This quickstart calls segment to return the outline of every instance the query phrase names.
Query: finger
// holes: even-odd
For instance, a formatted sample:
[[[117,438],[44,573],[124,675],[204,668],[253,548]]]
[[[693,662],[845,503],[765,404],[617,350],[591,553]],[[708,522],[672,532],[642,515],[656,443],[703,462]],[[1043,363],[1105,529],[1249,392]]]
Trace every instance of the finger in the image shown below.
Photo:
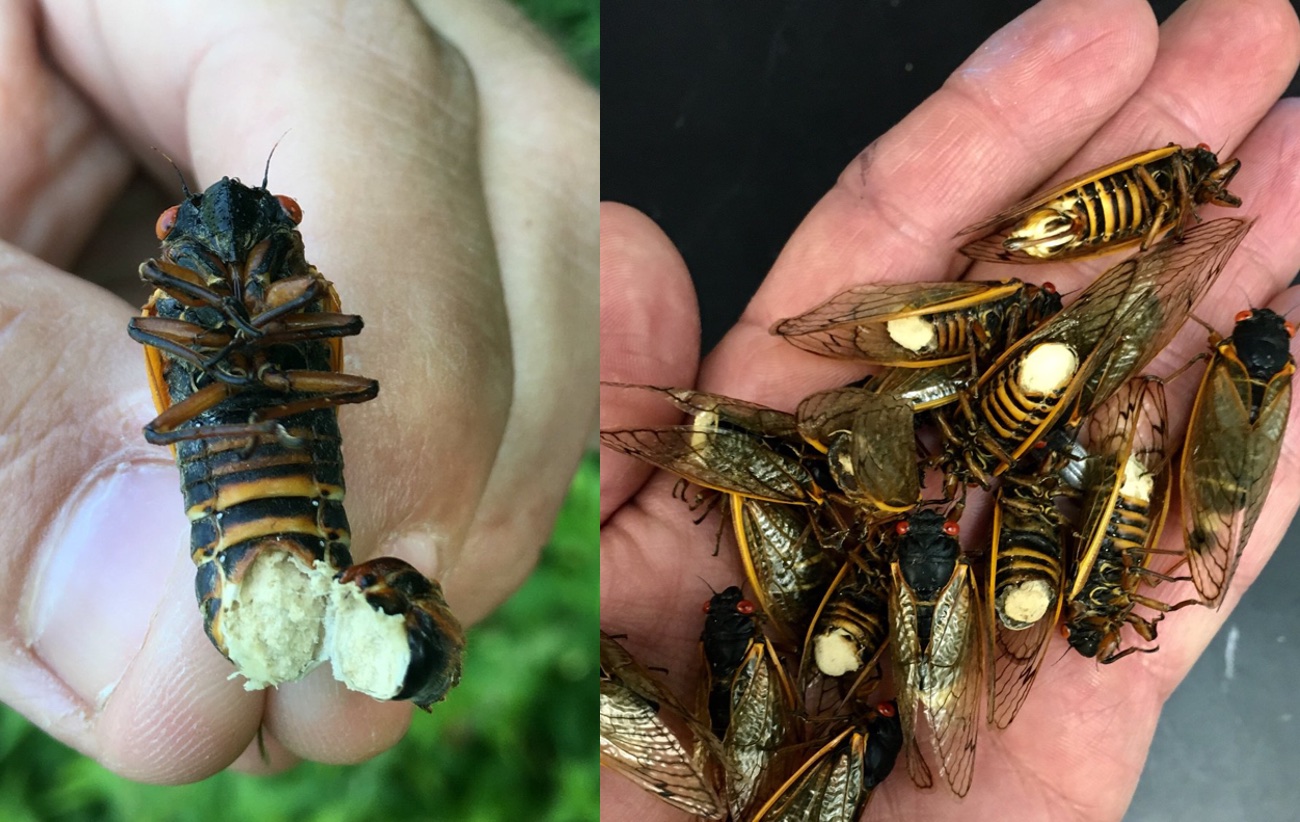
[[[262,729],[261,733],[230,766],[230,770],[240,773],[256,776],[268,776],[285,772],[298,764],[302,761],[281,744],[269,731]]]
[[[1060,166],[1139,87],[1157,48],[1150,5],[1126,0],[1084,5],[1046,0],[1000,30],[953,74],[946,85],[861,154],[798,228],[743,316],[705,364],[700,386],[723,393],[792,407],[801,397],[849,373],[843,363],[829,363],[796,350],[767,333],[772,323],[851,285],[871,282],[945,279],[956,275],[962,265],[952,253],[961,242],[954,233]],[[743,366],[760,358],[766,365],[761,369]]]
[[[675,387],[693,387],[699,354],[699,316],[694,291],[685,265],[672,243],[650,219],[631,207],[607,202],[601,206],[600,243],[601,298],[600,311],[600,376],[603,381]],[[608,388],[601,390],[600,428],[621,428],[673,424],[682,415],[659,398],[626,389]],[[602,523],[639,488],[654,469],[641,461],[605,449],[601,455],[601,519]]]
[[[382,702],[348,690],[332,677],[327,663],[300,680],[283,684],[268,694],[267,729],[288,750],[306,758],[333,764],[350,764],[366,761],[396,744],[405,734],[411,721],[412,707],[409,702]]]
[[[443,578],[443,584],[474,604],[458,610],[462,620],[474,621],[515,589],[529,572],[567,490],[596,415],[598,284],[597,276],[599,130],[597,93],[569,69],[565,60],[515,6],[499,2],[424,2],[416,4],[427,21],[463,51],[474,73],[479,94],[483,177],[508,311],[515,369],[514,401],[489,482],[470,529],[462,563]],[[500,554],[518,556],[518,560],[502,564]]]
[[[1283,0],[1241,3],[1230,0],[1195,0],[1184,4],[1160,27],[1160,48],[1150,73],[1136,93],[1053,179],[1067,179],[1132,153],[1173,143],[1191,147],[1202,141],[1221,151],[1220,159],[1229,158],[1287,87],[1300,61],[1300,24],[1291,5]],[[1033,267],[1065,292],[1080,288],[1117,261],[1105,257],[1076,264]],[[1007,266],[977,264],[968,275],[974,279],[1007,276]],[[1206,217],[1224,216],[1230,212],[1209,209]],[[1252,204],[1243,197],[1245,208],[1253,212]],[[1226,66],[1221,56],[1234,55]]]
[[[0,132],[0,238],[55,264],[65,266],[73,260],[108,205],[127,182],[134,163],[95,112],[67,81],[51,70],[42,53],[33,3],[6,3],[0,6],[0,121],[6,125]]]

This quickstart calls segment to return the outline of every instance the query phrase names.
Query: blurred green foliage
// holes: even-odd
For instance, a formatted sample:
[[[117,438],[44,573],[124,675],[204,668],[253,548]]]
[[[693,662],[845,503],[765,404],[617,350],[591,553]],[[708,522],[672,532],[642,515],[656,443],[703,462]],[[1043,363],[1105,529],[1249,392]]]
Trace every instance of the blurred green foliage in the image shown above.
[[[202,782],[181,787],[143,786],[121,778],[48,737],[13,711],[0,708],[0,821],[98,820],[130,822],[174,820],[256,820],[260,822],[343,822],[425,820],[575,822],[598,819],[598,776],[595,754],[598,662],[594,637],[599,618],[598,577],[598,470],[596,457],[589,455],[578,473],[542,560],[525,585],[496,612],[470,631],[462,683],[429,716],[416,712],[410,732],[398,746],[366,763],[354,766],[330,766],[308,763],[274,777],[257,778],[224,772]]]
[[[176,787],[140,785],[121,778],[45,735],[16,713],[0,705],[0,820],[7,822],[82,820],[136,822],[257,820],[261,822],[344,822],[428,820],[575,822],[598,819],[598,775],[596,758],[598,581],[598,470],[596,457],[588,455],[575,479],[549,544],[535,572],[504,606],[470,631],[462,683],[429,716],[416,712],[410,732],[398,746],[369,762],[349,768],[308,763],[275,777],[257,778],[224,772],[198,784]],[[595,84],[599,77],[599,0],[514,0],[559,42],[581,72]]]

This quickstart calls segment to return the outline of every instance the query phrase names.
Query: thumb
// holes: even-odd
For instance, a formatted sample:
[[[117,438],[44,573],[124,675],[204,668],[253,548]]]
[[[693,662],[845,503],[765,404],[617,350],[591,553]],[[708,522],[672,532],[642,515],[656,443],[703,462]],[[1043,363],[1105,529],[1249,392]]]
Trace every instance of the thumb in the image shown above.
[[[0,244],[0,468],[0,518],[7,530],[0,560],[0,697],[54,736],[126,776],[146,781],[177,782],[205,777],[237,757],[258,729],[263,698],[226,679],[230,667],[204,637],[194,606],[193,568],[185,552],[187,529],[174,468],[165,452],[144,444],[139,427],[153,416],[140,352],[124,331],[132,310],[119,298]],[[193,744],[197,728],[205,744]]]
[[[602,381],[678,387],[693,387],[699,360],[699,315],[693,287],[683,260],[667,236],[648,217],[633,208],[617,203],[602,203],[600,223],[600,371]],[[600,428],[626,427],[671,424],[680,414],[662,400],[639,392],[603,388],[600,407]],[[652,466],[607,450],[601,454],[601,523],[641,486],[652,471]]]

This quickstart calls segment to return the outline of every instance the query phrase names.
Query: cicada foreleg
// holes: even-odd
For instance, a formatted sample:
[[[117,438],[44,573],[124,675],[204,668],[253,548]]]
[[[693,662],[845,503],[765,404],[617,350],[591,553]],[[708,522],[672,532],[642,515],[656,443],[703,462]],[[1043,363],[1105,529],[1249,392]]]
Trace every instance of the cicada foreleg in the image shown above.
[[[288,371],[268,371],[260,375],[261,383],[278,391],[307,393],[316,395],[287,402],[258,412],[256,420],[250,420],[250,424],[291,416],[309,411],[347,404],[365,402],[377,396],[379,384],[375,380],[358,376],[325,371],[292,370]],[[205,429],[210,433],[214,428]]]
[[[247,386],[257,381],[247,375],[232,373],[215,367],[232,343],[231,336],[182,321],[153,317],[134,317],[128,325],[128,333],[131,338],[146,345],[152,346],[201,369],[214,379],[232,386]],[[217,347],[217,355],[207,356],[199,352]]]
[[[142,264],[139,271],[142,279],[162,290],[179,301],[188,305],[206,305],[221,311],[226,320],[250,337],[257,337],[261,333],[249,324],[246,311],[238,300],[232,295],[222,295],[203,283],[195,272],[170,262],[150,260]]]

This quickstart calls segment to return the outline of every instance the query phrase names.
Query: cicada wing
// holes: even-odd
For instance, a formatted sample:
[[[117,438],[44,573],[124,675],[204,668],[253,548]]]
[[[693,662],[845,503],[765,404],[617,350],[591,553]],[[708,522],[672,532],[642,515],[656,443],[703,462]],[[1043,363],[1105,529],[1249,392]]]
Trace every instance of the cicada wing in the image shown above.
[[[889,644],[893,665],[895,684],[898,691],[897,703],[903,734],[909,776],[918,787],[927,788],[932,786],[933,778],[916,739],[917,708],[923,697],[922,686],[926,672],[922,670],[924,659],[917,630],[917,600],[902,575],[898,562],[891,564],[892,581],[889,608],[891,632]]]
[[[643,788],[682,810],[710,819],[723,819],[726,815],[726,810],[705,774],[695,766],[690,755],[657,714],[655,706],[620,683],[609,680],[600,682],[600,756],[602,764],[624,775]]]
[[[981,698],[983,647],[979,633],[980,615],[976,582],[972,571],[964,559],[959,559],[953,578],[941,592],[935,605],[933,629],[929,651],[924,658],[926,688],[921,691],[921,701],[934,734],[934,741],[940,764],[940,772],[956,795],[963,796],[968,792],[973,774]]]
[[[970,362],[962,361],[926,369],[900,368],[889,369],[880,375],[879,379],[873,381],[867,390],[900,398],[909,403],[915,413],[944,406],[956,401],[970,371]]]
[[[799,461],[767,447],[761,439],[741,431],[716,430],[694,426],[676,426],[661,428],[604,430],[600,435],[602,444],[614,450],[633,456],[670,471],[705,488],[775,502],[803,505],[813,502],[810,492],[816,487],[812,477]]]
[[[905,400],[883,394],[871,394],[859,406],[852,429],[852,453],[853,472],[860,495],[856,501],[890,514],[905,512],[916,506],[920,499],[920,478],[917,468],[918,458],[913,408]]]
[[[733,678],[731,720],[723,743],[727,775],[727,802],[734,819],[742,819],[755,800],[780,781],[774,771],[775,758],[787,743],[793,730],[794,690],[781,662],[769,642],[755,642]]]
[[[752,590],[762,610],[782,634],[791,640],[800,633],[817,607],[823,593],[836,572],[834,562],[820,544],[806,508],[736,496],[731,499],[734,529],[743,565]]]
[[[1192,412],[1182,464],[1182,506],[1187,556],[1194,583],[1203,600],[1212,607],[1219,606],[1259,515],[1279,459],[1283,434],[1291,400],[1291,375],[1294,369],[1290,367],[1269,386],[1272,391],[1253,426],[1236,381],[1228,368],[1220,366],[1216,357],[1206,375]]]
[[[859,407],[874,393],[871,389],[849,386],[814,393],[805,398],[797,407],[795,415],[799,431],[805,440],[824,452],[830,447],[832,436],[838,432],[850,432]]]
[[[857,822],[870,794],[864,787],[866,736],[851,726],[840,732],[802,764],[796,771],[771,797],[753,818],[753,822]]]
[[[1235,218],[1225,218],[1202,223],[1186,230],[1181,238],[1171,234],[1129,261],[1133,263],[1126,298],[1115,314],[1110,334],[1114,342],[1103,365],[1085,387],[1081,398],[1085,411],[1101,403],[1144,367],[1166,347],[1216,280],[1231,255],[1249,230],[1252,221]]]
[[[1019,281],[995,283],[968,281],[860,286],[838,294],[805,314],[783,320],[773,326],[772,331],[797,347],[825,356],[891,365],[915,367],[937,365],[969,358],[969,352],[944,351],[934,348],[938,335],[928,335],[929,342],[910,339],[915,330],[893,324],[921,320],[926,316],[980,305],[1014,296],[1024,287]]]

